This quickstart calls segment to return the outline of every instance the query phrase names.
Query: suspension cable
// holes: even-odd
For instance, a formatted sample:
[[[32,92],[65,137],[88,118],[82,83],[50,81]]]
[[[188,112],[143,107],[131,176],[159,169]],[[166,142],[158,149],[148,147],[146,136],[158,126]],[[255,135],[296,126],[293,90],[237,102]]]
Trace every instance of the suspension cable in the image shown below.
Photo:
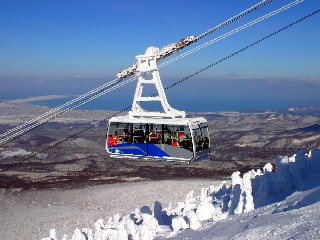
[[[170,85],[164,88],[165,91],[189,79],[199,74],[204,71],[209,69],[218,64],[225,61],[234,56],[245,51],[254,46],[272,37],[293,26],[298,23],[299,23],[308,18],[320,12],[320,9],[319,9],[315,11],[296,21],[295,21],[288,25],[268,35],[237,51],[211,64],[206,67],[201,69],[194,73]]]
[[[198,40],[203,38],[208,35],[211,34],[216,31],[226,26],[243,17],[267,4],[271,2],[273,0],[267,0],[269,1],[264,1],[260,2],[253,6],[245,10],[231,18],[213,28],[198,36],[197,38]]]
[[[27,131],[41,125],[52,119],[57,115],[65,113],[65,111],[58,113],[53,116],[48,116],[84,98],[85,100],[89,99],[93,100],[95,98],[87,97],[91,95],[96,96],[100,93],[113,86],[113,85],[123,81],[123,79],[119,79],[117,78],[103,85],[84,94],[79,96],[76,98],[67,102],[62,105],[55,108],[41,115],[22,124],[21,124],[14,128],[9,130],[2,134],[0,134],[0,137],[4,137],[28,125],[32,124],[37,121],[40,120],[39,124],[35,124],[27,128],[26,132]],[[197,39],[201,39],[206,36],[234,22],[239,19],[260,8],[273,1],[271,0],[264,0],[247,9],[227,20],[197,37]],[[5,138],[6,139],[1,139],[0,143],[5,142],[24,132],[23,130],[15,134]],[[134,76],[130,78],[132,81],[137,78]],[[46,120],[42,118],[47,117]],[[83,104],[79,104],[78,107]]]
[[[320,9],[315,11],[296,21],[295,21],[288,25],[264,37],[229,55],[215,62],[180,80],[164,88],[165,91],[201,73],[202,72],[211,68],[218,64],[223,62],[245,51],[254,46],[259,44],[268,39],[284,31],[314,15],[320,12]],[[40,152],[34,153],[26,158],[16,163],[11,165],[4,169],[0,170],[0,172],[5,172],[12,168],[21,164],[26,161],[31,159],[37,155],[44,153],[48,150],[61,144],[66,141],[75,137],[86,131],[99,125],[113,117],[118,115],[131,109],[131,106],[129,106],[116,113],[101,120],[98,123],[92,124],[86,128],[70,136],[60,140],[49,146],[45,148]],[[155,94],[151,95],[154,96]]]
[[[42,121],[34,122],[32,125],[25,128],[0,140],[0,143],[8,143],[14,140],[19,137],[24,135],[30,131],[48,122],[49,121],[54,119],[58,117],[58,116],[68,112],[92,100],[111,91],[124,85],[134,80],[135,78],[133,77],[131,78],[126,80],[115,85],[106,89],[103,89],[93,95],[86,98],[77,103],[72,106],[58,112],[53,115],[41,120]]]
[[[265,15],[256,19],[237,28],[232,30],[231,31],[220,36],[214,39],[200,45],[184,53],[183,53],[176,57],[172,58],[164,63],[159,65],[159,69],[160,68],[171,63],[187,56],[201,49],[221,40],[230,36],[253,25],[262,21],[277,14],[294,6],[304,1],[305,0],[297,0],[284,6]]]
[[[94,94],[95,92],[103,90],[105,88],[117,83],[117,79],[115,79],[107,83],[80,96],[57,107],[35,118],[16,127],[0,135],[0,137],[6,136],[7,135],[15,131],[20,129],[25,126],[31,124],[36,121],[53,113],[63,108],[72,104],[77,101],[81,100],[82,98],[86,97],[91,94]]]
[[[107,86],[96,88],[100,91],[95,90],[89,91],[94,93],[93,95],[85,98],[85,99],[68,108],[56,113],[52,116],[46,118],[38,122],[37,121],[42,115],[35,120],[31,120],[29,121],[32,125],[15,133],[8,136],[9,131],[1,135],[0,137],[7,136],[4,138],[0,140],[0,144],[8,143],[15,139],[53,119],[82,105],[97,98],[122,86],[126,84],[135,80],[137,76],[134,76],[126,80],[124,79],[116,79],[104,85]],[[197,51],[214,43],[234,34],[251,26],[255,24],[279,13],[287,9],[304,1],[305,0],[297,0],[295,1],[256,19],[214,39],[192,49],[159,65],[159,69],[165,66],[183,58]],[[55,109],[61,109],[69,103],[76,101],[73,100]],[[87,93],[77,98],[79,100],[85,96],[90,95]],[[20,129],[19,125],[16,130]],[[10,133],[14,131],[12,130]]]

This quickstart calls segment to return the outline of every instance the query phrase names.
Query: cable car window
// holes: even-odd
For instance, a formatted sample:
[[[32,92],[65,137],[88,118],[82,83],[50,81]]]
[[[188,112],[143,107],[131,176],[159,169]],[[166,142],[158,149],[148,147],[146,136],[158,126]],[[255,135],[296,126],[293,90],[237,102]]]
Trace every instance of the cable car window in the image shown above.
[[[203,126],[201,128],[202,135],[203,141],[203,149],[209,149],[210,145],[209,133],[208,126],[206,124],[202,124]]]
[[[112,122],[110,125],[108,132],[109,135],[107,137],[107,145],[110,146],[126,143],[131,143],[131,139],[130,135],[131,131],[131,124],[127,123],[122,123]]]
[[[178,139],[178,134],[179,130],[178,127],[180,126],[172,125],[164,125],[164,134],[165,144],[171,145],[174,146],[179,146]]]
[[[172,132],[173,128],[172,126],[164,125],[163,130],[163,144],[166,144],[171,145],[172,143]]]
[[[193,151],[192,142],[190,131],[188,126],[180,126],[180,131],[178,133],[178,142],[180,147],[188,150]]]
[[[162,143],[162,124],[149,124],[149,134],[148,138],[149,143],[160,144]]]
[[[184,148],[190,151],[193,151],[192,146],[192,141],[190,131],[188,126],[186,125],[164,125],[163,130],[163,139],[164,139],[163,143],[171,146]]]
[[[147,124],[144,124],[136,123],[134,124],[133,125],[133,143],[145,143],[147,140],[148,139],[147,135],[148,133],[147,128]]]
[[[200,128],[196,128],[198,129],[193,129],[194,143],[196,147],[196,152],[198,152],[202,150],[203,150],[203,143],[202,134]]]

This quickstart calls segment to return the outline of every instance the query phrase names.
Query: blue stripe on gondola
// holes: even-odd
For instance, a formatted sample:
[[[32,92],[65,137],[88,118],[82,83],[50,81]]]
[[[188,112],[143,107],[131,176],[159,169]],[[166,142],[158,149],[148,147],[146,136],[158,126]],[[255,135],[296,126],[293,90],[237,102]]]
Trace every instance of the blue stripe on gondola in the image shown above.
[[[132,155],[143,156],[147,156],[166,157],[170,157],[168,154],[158,147],[153,144],[145,144],[142,143],[138,144],[119,144],[107,147],[110,152],[110,153],[119,154]]]
[[[155,145],[153,144],[148,144],[148,155],[150,156],[165,157],[170,157],[167,153]]]

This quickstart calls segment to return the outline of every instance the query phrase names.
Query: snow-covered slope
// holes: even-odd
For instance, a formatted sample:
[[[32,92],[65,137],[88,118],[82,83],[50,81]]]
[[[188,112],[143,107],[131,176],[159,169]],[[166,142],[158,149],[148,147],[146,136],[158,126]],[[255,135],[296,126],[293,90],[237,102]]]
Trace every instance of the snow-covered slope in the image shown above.
[[[66,234],[63,239],[81,240],[86,239],[90,240],[115,239],[148,239],[168,237],[173,237],[179,239],[261,239],[266,238],[273,239],[318,238],[320,234],[319,212],[320,188],[320,150],[313,150],[308,153],[302,150],[291,157],[279,157],[276,161],[276,168],[274,172],[272,164],[267,164],[262,171],[256,170],[249,171],[241,176],[240,171],[232,174],[232,182],[230,186],[224,182],[217,186],[212,185],[207,188],[202,188],[200,196],[194,197],[194,192],[188,193],[184,201],[169,205],[167,208],[162,209],[161,205],[155,206],[152,212],[148,206],[137,209],[130,215],[123,216],[119,213],[105,220],[98,219],[92,228],[77,228],[69,239]],[[44,239],[56,239],[55,229],[51,229],[49,237]]]
[[[252,240],[263,239],[293,239],[320,239],[320,185],[318,181],[317,183],[305,187],[294,193],[281,201],[267,205],[244,214],[230,216],[224,220],[216,222],[211,221],[204,223],[202,228],[197,231],[193,231],[188,229],[177,234],[171,239],[187,239],[192,240],[205,239],[209,240],[230,239],[239,240],[248,239]]]

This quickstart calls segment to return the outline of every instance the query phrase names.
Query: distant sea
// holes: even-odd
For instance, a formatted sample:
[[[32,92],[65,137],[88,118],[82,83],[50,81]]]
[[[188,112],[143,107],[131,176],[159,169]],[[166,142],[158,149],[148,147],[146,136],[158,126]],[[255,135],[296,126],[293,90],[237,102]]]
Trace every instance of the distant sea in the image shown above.
[[[189,112],[205,112],[228,111],[239,111],[243,112],[248,111],[248,112],[255,111],[278,111],[285,110],[291,107],[299,107],[320,106],[320,101],[304,101],[300,99],[295,100],[277,99],[252,99],[248,98],[238,99],[237,98],[231,99],[206,98],[199,95],[196,99],[189,99],[181,101],[180,99],[172,99],[168,102],[171,106],[179,110],[183,110]],[[113,99],[107,98],[103,96],[78,107],[75,109],[88,110],[114,110],[118,111],[131,106],[132,102],[132,98],[116,97]],[[33,102],[29,104],[45,106],[52,108],[57,107],[75,98],[76,97],[69,97],[65,98]],[[149,109],[156,109],[156,106],[149,105]],[[73,106],[74,104],[68,105]]]
[[[275,83],[262,79],[254,80],[233,80],[223,79],[203,80],[199,79],[196,81],[191,81],[187,84],[179,86],[179,88],[169,89],[166,93],[169,104],[174,108],[191,112],[232,111],[261,111],[272,110],[270,111],[284,110],[291,107],[299,107],[320,106],[319,85],[305,81],[291,80],[282,80]],[[11,86],[0,88],[0,100],[8,100],[28,98],[41,95],[45,96],[58,94],[73,97],[58,98],[51,100],[33,102],[31,103],[53,108],[57,107],[75,98],[78,94],[82,94],[95,86],[101,86],[105,81],[100,79],[96,80],[80,79],[62,81],[48,81],[40,84],[30,81],[26,81],[23,85],[21,81],[14,82],[10,81]],[[135,89],[135,83],[133,82],[124,87],[108,93],[77,108],[77,109],[94,110],[121,110],[131,106]],[[144,96],[148,96],[155,92],[155,89],[144,87],[143,92]],[[178,79],[168,79],[163,83],[165,87]],[[8,85],[8,80],[4,82]]]

